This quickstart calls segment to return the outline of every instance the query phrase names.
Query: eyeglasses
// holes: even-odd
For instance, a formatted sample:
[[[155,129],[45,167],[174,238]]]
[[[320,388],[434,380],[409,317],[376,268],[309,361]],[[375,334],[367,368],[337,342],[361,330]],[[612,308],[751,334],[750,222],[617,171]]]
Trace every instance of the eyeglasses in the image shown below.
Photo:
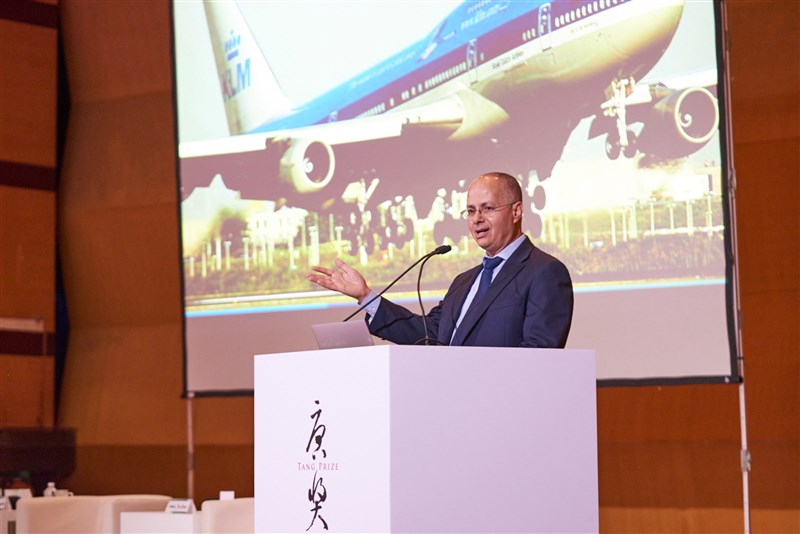
[[[460,213],[461,217],[466,220],[470,219],[474,219],[476,215],[481,214],[487,217],[491,217],[495,213],[500,210],[512,205],[517,202],[513,202],[500,206],[486,205],[479,208],[470,207],[464,210]]]

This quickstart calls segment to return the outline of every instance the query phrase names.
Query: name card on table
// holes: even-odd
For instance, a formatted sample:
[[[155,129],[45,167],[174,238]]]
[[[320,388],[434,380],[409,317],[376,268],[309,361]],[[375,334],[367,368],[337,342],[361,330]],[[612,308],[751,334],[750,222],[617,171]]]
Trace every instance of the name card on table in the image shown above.
[[[6,488],[3,492],[6,497],[13,497],[15,496],[19,498],[30,498],[33,496],[31,488]]]
[[[195,512],[196,510],[194,502],[192,499],[171,499],[168,503],[165,511],[169,513],[179,513],[190,514]]]

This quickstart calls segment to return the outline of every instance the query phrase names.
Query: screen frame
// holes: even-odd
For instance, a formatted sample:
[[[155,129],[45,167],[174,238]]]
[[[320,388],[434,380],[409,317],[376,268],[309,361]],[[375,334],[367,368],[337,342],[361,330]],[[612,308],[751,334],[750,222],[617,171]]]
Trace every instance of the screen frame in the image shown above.
[[[730,97],[729,64],[727,56],[727,28],[725,22],[725,3],[720,0],[711,0],[714,13],[717,79],[717,96],[719,108],[719,123],[718,130],[720,138],[721,199],[724,224],[723,243],[725,258],[725,307],[729,353],[730,374],[725,375],[598,379],[597,384],[601,387],[683,385],[700,384],[738,384],[743,382],[743,375],[740,363],[741,330],[739,322],[739,278],[735,252],[737,248],[735,206],[735,171],[733,165],[733,145],[730,127]],[[182,306],[181,323],[183,340],[182,349],[183,373],[182,382],[182,397],[253,396],[253,389],[190,390],[188,383],[188,356],[185,271],[183,267],[184,245],[180,238],[180,255],[178,259],[181,273],[180,282]],[[176,55],[175,0],[169,3],[171,44],[173,124],[174,130],[173,134],[175,146],[175,179],[178,203],[176,211],[179,233],[183,235],[183,223],[180,204],[181,184],[180,160],[177,149],[179,142],[179,121]],[[429,304],[435,300],[425,299]]]

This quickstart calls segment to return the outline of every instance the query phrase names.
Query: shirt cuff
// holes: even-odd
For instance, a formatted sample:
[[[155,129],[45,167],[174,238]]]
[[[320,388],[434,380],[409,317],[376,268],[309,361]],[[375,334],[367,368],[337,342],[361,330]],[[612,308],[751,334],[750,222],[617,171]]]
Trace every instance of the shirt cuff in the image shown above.
[[[371,303],[364,308],[365,312],[369,315],[368,321],[371,322],[372,318],[376,313],[383,298],[376,298],[378,294],[375,290],[371,290],[370,294],[366,299],[367,302],[372,301]]]

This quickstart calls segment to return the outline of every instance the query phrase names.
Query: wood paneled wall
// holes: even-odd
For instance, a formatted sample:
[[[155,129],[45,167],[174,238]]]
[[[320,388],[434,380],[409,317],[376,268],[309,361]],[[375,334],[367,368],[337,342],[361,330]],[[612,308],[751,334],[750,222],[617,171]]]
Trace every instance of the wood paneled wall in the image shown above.
[[[148,491],[185,496],[186,407],[181,398],[181,347],[178,242],[170,66],[169,8],[166,2],[66,2],[62,6],[62,26],[73,105],[59,199],[59,228],[72,330],[59,423],[78,428],[78,470],[67,483],[79,493]],[[754,532],[800,532],[799,370],[798,199],[799,3],[780,1],[737,0],[729,3],[732,88],[738,218],[749,436],[753,459],[751,494]],[[606,388],[598,391],[601,525],[605,532],[715,532],[740,530],[742,497],[739,464],[738,394],[735,386]],[[253,404],[250,398],[195,399],[197,500],[214,497],[219,489],[235,489],[239,495],[252,495]]]
[[[0,11],[0,130],[0,317],[4,320],[0,334],[0,427],[52,427],[54,412],[54,348],[52,343],[55,323],[56,146],[57,38],[57,6],[9,0]],[[17,322],[31,323],[43,333],[13,326]]]

